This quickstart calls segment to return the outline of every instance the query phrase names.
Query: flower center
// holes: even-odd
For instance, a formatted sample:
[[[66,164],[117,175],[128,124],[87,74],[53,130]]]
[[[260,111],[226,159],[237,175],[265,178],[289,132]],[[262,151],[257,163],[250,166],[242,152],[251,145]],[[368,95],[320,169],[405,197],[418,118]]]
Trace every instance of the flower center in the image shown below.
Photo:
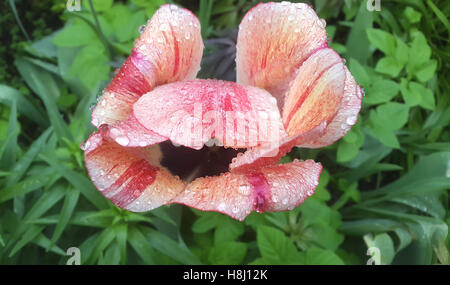
[[[161,165],[167,168],[173,175],[177,175],[184,181],[188,183],[199,177],[220,175],[221,173],[228,172],[229,166],[233,158],[237,156],[239,152],[243,152],[247,149],[238,149],[226,148],[218,146],[213,146],[209,147],[205,145],[202,149],[196,150],[182,146],[174,146],[171,141],[166,141],[159,144],[162,154]]]

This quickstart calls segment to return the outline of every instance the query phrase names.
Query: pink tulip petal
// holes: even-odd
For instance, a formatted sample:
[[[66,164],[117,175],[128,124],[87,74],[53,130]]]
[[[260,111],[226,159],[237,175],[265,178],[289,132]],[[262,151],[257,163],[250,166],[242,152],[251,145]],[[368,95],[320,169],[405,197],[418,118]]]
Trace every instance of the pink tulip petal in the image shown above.
[[[345,135],[357,121],[358,114],[361,108],[362,92],[361,88],[357,84],[355,80],[347,68],[345,66],[346,77],[344,89],[344,94],[337,112],[331,120],[323,134],[318,136],[311,136],[309,140],[296,145],[303,147],[316,148],[330,145]]]
[[[128,117],[132,110],[132,104],[138,100],[141,96],[159,85],[185,79],[194,79],[199,69],[203,50],[203,45],[199,20],[189,11],[173,5],[162,5],[156,12],[139,38],[135,41],[135,46],[131,55],[121,68],[119,72],[108,87],[94,110],[92,116],[92,124],[98,127],[103,124],[112,124]]]
[[[284,94],[298,67],[316,50],[327,47],[325,25],[324,21],[319,19],[311,7],[302,3],[287,3],[273,3],[259,4],[247,13],[240,24],[237,45],[237,82],[246,85],[256,86],[267,90],[277,98],[280,111],[284,101]]]
[[[113,203],[119,207],[136,212],[147,211],[156,208],[169,202],[176,196],[185,189],[184,183],[163,168],[158,165],[162,155],[157,145],[145,148],[125,148],[115,143],[110,141],[97,132],[92,135],[87,141],[84,146],[86,167],[92,181],[99,191]]]
[[[251,171],[243,173],[226,173],[220,176],[203,178],[198,178],[188,185],[183,193],[174,199],[173,203],[179,203],[205,211],[217,211],[242,221],[254,210],[259,212],[270,211],[279,211],[290,210],[302,203],[307,197],[312,195],[318,183],[322,165],[311,160],[306,161],[295,161],[291,163],[280,165],[274,165],[262,168],[257,171]]]
[[[132,112],[128,117],[128,118],[122,121],[116,123],[112,126],[107,128],[109,129],[103,135],[109,137],[119,144],[123,146],[132,147],[144,147],[159,143],[167,140],[167,138],[159,135],[147,129],[139,123]]]
[[[283,110],[283,120],[287,133],[291,136],[295,136],[310,131],[324,121],[328,123],[333,119],[341,103],[344,92],[344,85],[346,77],[345,68],[342,60],[336,52],[331,49],[322,49],[311,55],[301,66],[298,70],[295,78],[290,84],[287,92]]]
[[[244,153],[233,159],[230,165],[230,171],[235,172],[245,172],[259,169],[266,166],[275,164],[279,162],[281,158],[291,151],[293,147],[310,143],[311,138],[321,137],[325,133],[327,126],[325,121],[320,124],[311,131],[295,136],[289,136],[282,138],[279,146],[259,147],[250,148]]]
[[[134,105],[134,114],[137,120],[141,125],[163,137],[169,138],[172,142],[195,149],[199,149],[212,138],[217,139],[224,147],[243,148],[265,144],[278,144],[280,138],[285,134],[275,99],[267,92],[261,89],[218,80],[205,80],[197,79],[188,81],[177,82],[161,86],[143,96]]]

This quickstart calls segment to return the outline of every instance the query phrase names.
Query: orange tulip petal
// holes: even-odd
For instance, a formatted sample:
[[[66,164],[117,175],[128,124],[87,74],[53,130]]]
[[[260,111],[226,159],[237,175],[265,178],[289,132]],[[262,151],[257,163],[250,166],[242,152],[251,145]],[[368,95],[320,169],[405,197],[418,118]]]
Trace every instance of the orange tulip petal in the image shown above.
[[[237,83],[255,86],[268,90],[277,99],[280,110],[284,103],[284,94],[295,72],[304,60],[308,58],[311,53],[327,46],[326,34],[324,21],[319,19],[311,7],[302,3],[272,3],[260,4],[250,10],[245,16],[240,24],[237,45]]]

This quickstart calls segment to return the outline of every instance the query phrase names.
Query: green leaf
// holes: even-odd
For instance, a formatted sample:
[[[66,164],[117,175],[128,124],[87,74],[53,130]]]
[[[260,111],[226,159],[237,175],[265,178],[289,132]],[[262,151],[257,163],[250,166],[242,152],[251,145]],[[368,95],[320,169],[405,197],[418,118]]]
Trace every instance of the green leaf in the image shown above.
[[[397,59],[393,57],[388,56],[379,60],[376,65],[375,70],[380,73],[388,75],[394,78],[398,76],[403,67],[403,66]]]
[[[80,192],[76,189],[69,189],[66,193],[65,199],[59,216],[58,222],[54,231],[51,241],[50,248],[56,243],[62,234],[69,222],[72,215],[77,204]]]
[[[190,252],[190,250],[183,245],[175,241],[169,237],[159,232],[152,229],[140,227],[140,229],[149,241],[152,247],[162,253],[183,264],[201,264],[200,260],[195,255]]]
[[[424,108],[430,110],[434,110],[435,108],[435,103],[434,96],[433,92],[429,89],[418,83],[414,82],[409,82],[409,86],[410,92],[416,96],[416,97],[420,97],[420,101],[419,105]]]
[[[14,100],[16,103],[17,110],[19,114],[23,115],[31,120],[44,127],[48,126],[48,121],[43,114],[43,112],[39,106],[35,106],[21,93],[17,90],[5,85],[0,85],[0,102],[7,105],[11,107]]]
[[[399,84],[394,81],[390,80],[383,79],[382,77],[376,77],[369,88],[367,88],[364,102],[368,104],[376,104],[385,103],[391,101],[398,93],[400,89]]]
[[[133,226],[129,228],[128,235],[128,240],[130,244],[134,250],[144,262],[146,265],[156,264],[155,259],[154,261],[155,251],[152,247],[149,242],[141,232],[138,228]]]
[[[107,63],[108,62],[108,58],[102,46],[98,45],[90,45],[85,47],[79,52],[74,61],[69,73],[69,76],[73,77],[78,76],[85,85],[91,90],[96,87],[96,86],[100,81],[108,79],[110,68]]]
[[[370,28],[366,30],[367,36],[371,44],[383,52],[387,55],[394,55],[396,45],[396,41],[393,35],[389,33],[379,29]]]
[[[274,228],[266,226],[259,226],[257,232],[257,241],[258,247],[262,257],[273,264],[297,264],[303,261],[297,250],[291,241],[286,237],[284,233]]]
[[[15,63],[20,73],[26,82],[31,88],[42,100],[44,104],[52,125],[55,131],[60,139],[65,137],[71,141],[72,136],[59,111],[56,104],[56,101],[60,94],[58,87],[52,75],[38,67],[35,66],[26,60],[18,57],[15,61]]]
[[[74,186],[74,188],[78,189],[84,197],[85,197],[94,205],[99,209],[103,209],[108,207],[108,203],[104,197],[95,188],[90,180],[83,175],[68,168],[64,166],[52,157],[47,156],[49,155],[40,154],[40,157],[44,159],[48,163],[55,168],[57,172]]]
[[[29,226],[27,230],[22,236],[21,238],[15,245],[11,251],[9,255],[9,257],[11,257],[15,255],[18,251],[31,242],[43,231],[45,227],[43,226]]]
[[[93,1],[92,2],[95,12],[101,12],[110,9],[114,1],[112,0],[85,0],[87,1],[82,1],[83,8],[90,12],[91,10],[90,6],[89,1]]]
[[[128,225],[124,223],[115,226],[116,232],[116,239],[118,246],[119,250],[120,248],[119,255],[121,264],[126,264],[127,250],[126,252],[127,245]]]
[[[430,48],[424,35],[420,32],[415,32],[414,39],[409,50],[409,61],[407,65],[407,72],[411,74],[415,74],[419,68],[421,66],[426,63],[430,60],[431,52],[431,48]]]
[[[239,242],[224,242],[216,245],[210,252],[209,256],[209,260],[211,264],[218,265],[237,265],[242,264],[247,252],[247,244]]]
[[[0,203],[9,200],[13,198],[17,195],[24,195],[32,191],[34,191],[46,185],[49,181],[55,177],[54,174],[48,173],[42,173],[39,175],[35,175],[25,179],[9,187],[4,188],[0,190]]]
[[[311,247],[306,250],[306,264],[309,265],[344,265],[344,263],[341,258],[332,251],[330,250],[322,249],[315,247]]]
[[[366,29],[372,27],[373,21],[373,13],[369,12],[364,1],[362,1],[359,7],[358,13],[353,23],[346,43],[347,53],[357,60],[362,64],[366,64],[371,54],[369,41],[367,38]]]
[[[33,142],[27,151],[17,163],[11,168],[11,172],[6,181],[6,186],[10,186],[18,182],[24,174],[31,164],[38,153],[42,151],[43,148],[52,131],[50,128],[41,134],[39,138]]]
[[[369,86],[371,82],[371,80],[365,69],[356,59],[352,58],[350,58],[349,63],[349,68],[357,83],[363,86]]]
[[[78,20],[73,24],[69,26],[65,26],[51,41],[56,45],[62,47],[77,47],[87,45],[91,43],[98,42],[99,40],[94,30],[86,23],[80,20]]]
[[[408,19],[409,23],[413,24],[416,23],[420,22],[422,15],[413,8],[409,6],[406,9],[405,7],[404,14],[407,19]]]
[[[422,82],[426,82],[434,76],[437,66],[437,61],[433,59],[432,59],[420,66],[416,72],[415,75],[418,80]]]
[[[4,169],[8,169],[10,165],[12,165],[16,162],[18,147],[18,138],[20,131],[19,123],[17,119],[17,111],[16,102],[14,101],[11,107],[9,117],[7,135],[7,139],[2,148],[0,164],[0,168]]]
[[[396,47],[394,57],[403,67],[408,61],[409,57],[409,49],[407,45],[398,37],[396,37]]]

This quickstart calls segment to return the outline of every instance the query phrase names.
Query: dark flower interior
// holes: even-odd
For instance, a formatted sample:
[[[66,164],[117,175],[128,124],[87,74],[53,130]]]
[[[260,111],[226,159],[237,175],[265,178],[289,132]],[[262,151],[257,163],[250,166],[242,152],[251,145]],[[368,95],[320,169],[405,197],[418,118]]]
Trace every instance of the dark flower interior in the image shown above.
[[[161,165],[165,167],[173,174],[179,176],[184,182],[189,182],[199,177],[220,175],[220,174],[228,171],[229,165],[234,157],[246,150],[245,148],[239,149],[226,148],[219,146],[213,146],[209,147],[205,145],[200,150],[196,150],[182,146],[174,146],[171,141],[160,143],[160,148],[163,155],[162,158]]]

